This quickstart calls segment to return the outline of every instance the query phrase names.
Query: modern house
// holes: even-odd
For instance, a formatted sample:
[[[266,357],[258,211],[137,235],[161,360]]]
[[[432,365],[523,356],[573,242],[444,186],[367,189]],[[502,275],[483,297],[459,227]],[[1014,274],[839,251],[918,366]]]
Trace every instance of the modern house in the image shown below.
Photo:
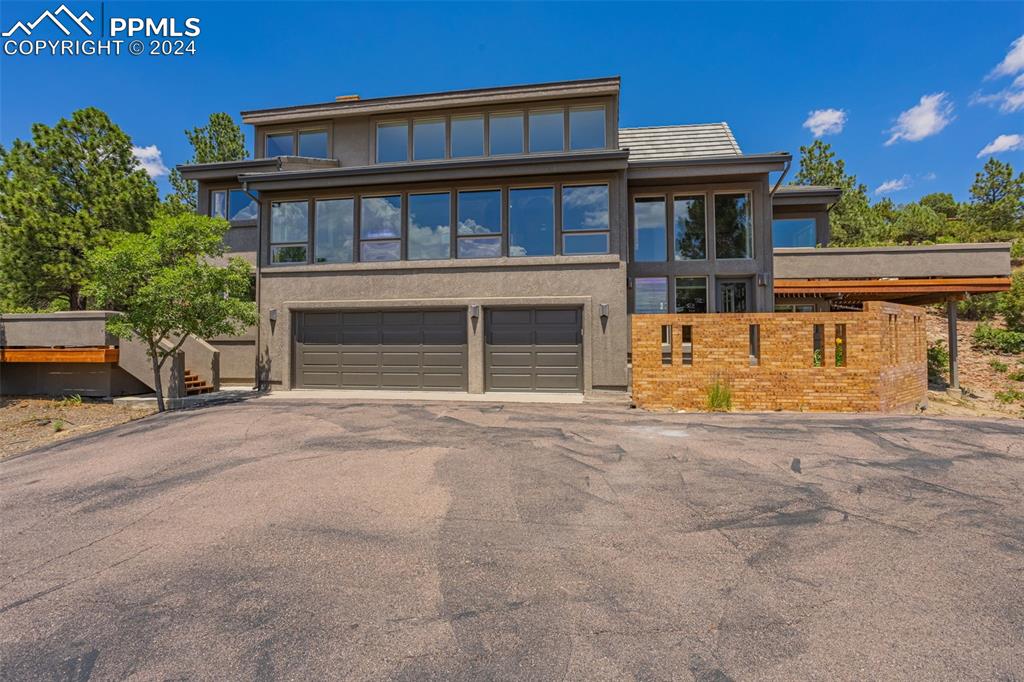
[[[793,158],[788,152],[744,153],[726,123],[625,128],[619,126],[619,78],[595,79],[370,99],[344,95],[330,102],[242,112],[243,121],[254,128],[252,160],[179,166],[184,177],[199,181],[198,211],[230,220],[229,248],[255,265],[259,324],[246,336],[204,340],[219,351],[219,382],[247,382],[274,389],[361,389],[486,392],[624,392],[630,388],[631,317],[646,314],[816,312],[857,307],[863,299],[894,300],[884,285],[869,297],[861,290],[894,277],[965,279],[994,291],[1008,287],[1009,259],[1007,245],[962,246],[943,251],[946,268],[936,272],[931,255],[821,249],[829,240],[829,208],[841,196],[836,188],[784,185]],[[940,300],[974,289],[949,281],[931,293]]]

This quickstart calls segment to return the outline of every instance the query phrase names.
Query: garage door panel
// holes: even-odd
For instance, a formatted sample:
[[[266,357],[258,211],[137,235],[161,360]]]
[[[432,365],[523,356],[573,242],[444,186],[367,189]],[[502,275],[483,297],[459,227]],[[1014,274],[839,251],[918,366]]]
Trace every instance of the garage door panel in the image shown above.
[[[528,349],[515,351],[517,350],[501,349],[503,350],[492,350],[488,354],[489,365],[493,368],[528,368],[532,366],[533,362],[533,353]]]
[[[317,314],[318,326],[311,327],[303,312],[296,315],[296,383],[298,387],[370,388],[419,390],[423,389],[466,390],[468,385],[466,315],[464,310],[439,311],[387,311]],[[334,344],[310,343],[314,339],[318,341],[334,340]]]
[[[558,374],[538,373],[536,376],[536,383],[538,390],[569,391],[574,391],[577,387],[577,376],[575,373],[571,374]]]
[[[537,367],[559,367],[576,370],[580,369],[580,355],[575,349],[571,350],[566,350],[538,349],[535,353],[534,358],[534,362]]]

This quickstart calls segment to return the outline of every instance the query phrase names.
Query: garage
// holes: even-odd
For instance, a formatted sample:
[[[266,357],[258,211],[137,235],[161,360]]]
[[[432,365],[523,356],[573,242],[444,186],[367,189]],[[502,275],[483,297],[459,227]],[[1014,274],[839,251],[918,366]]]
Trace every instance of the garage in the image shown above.
[[[412,390],[468,390],[466,310],[401,311],[310,311],[297,313],[295,317],[295,387],[300,388],[379,389]]]
[[[583,383],[582,308],[537,308],[533,309],[487,309],[485,320],[485,337],[486,391],[582,392]]]

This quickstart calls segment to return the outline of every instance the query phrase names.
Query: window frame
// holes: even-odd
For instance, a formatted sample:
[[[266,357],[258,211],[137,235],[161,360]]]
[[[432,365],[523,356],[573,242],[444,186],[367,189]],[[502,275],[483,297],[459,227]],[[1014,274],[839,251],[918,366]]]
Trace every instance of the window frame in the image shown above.
[[[561,255],[558,245],[560,230],[560,222],[559,218],[560,208],[560,182],[545,183],[510,184],[506,186],[504,209],[506,215],[505,220],[506,246],[504,256],[511,258],[548,258]],[[552,214],[551,218],[552,234],[552,250],[551,254],[538,255],[512,256],[511,251],[512,209],[511,202],[513,192],[519,190],[529,190],[532,189],[552,189]]]
[[[669,296],[674,290],[670,283],[673,278],[669,275],[665,274],[653,274],[651,275],[642,275],[631,278],[630,297],[632,305],[630,314],[669,314],[674,308],[674,304],[670,306],[670,301]],[[638,288],[637,284],[641,280],[660,280],[665,282],[665,294],[662,302],[665,307],[665,310],[654,312],[641,312],[637,311],[636,300],[636,296]]]
[[[228,200],[230,189],[228,188],[213,188],[208,190],[207,210],[206,213],[209,217],[218,218],[218,217],[227,220],[229,211]],[[223,203],[224,210],[223,215],[215,215],[213,211],[215,206],[214,197],[218,194],[222,194],[224,198]]]
[[[558,210],[556,230],[557,238],[556,255],[606,255],[611,253],[612,245],[611,235],[612,211],[612,192],[611,183],[607,182],[571,182],[557,183],[559,191],[556,199]],[[603,229],[581,229],[565,230],[565,199],[564,194],[566,188],[579,188],[581,187],[604,187],[606,192],[608,216],[608,226]],[[605,235],[607,239],[607,249],[603,252],[594,252],[578,254],[567,254],[565,248],[565,237],[576,235]]]
[[[405,215],[403,220],[402,237],[402,260],[410,262],[425,262],[443,260],[451,260],[455,258],[453,249],[455,244],[453,236],[457,230],[455,208],[455,201],[452,188],[444,189],[427,189],[405,192],[403,211]],[[448,194],[448,255],[444,258],[420,258],[414,259],[409,257],[409,244],[408,233],[411,222],[411,212],[412,196],[434,196],[442,194]]]
[[[464,187],[451,188],[454,204],[453,227],[452,231],[454,236],[452,258],[456,260],[480,260],[484,258],[502,258],[506,256],[508,245],[508,206],[507,187],[502,185],[486,185],[472,185]],[[500,232],[466,235],[458,234],[459,211],[458,196],[464,193],[483,192],[499,192],[499,210]],[[478,237],[494,237],[499,236],[499,255],[491,257],[459,257],[458,245],[461,240],[466,240]]]
[[[669,252],[668,235],[674,232],[669,229],[671,216],[669,193],[664,192],[643,192],[630,195],[629,200],[629,218],[630,262],[648,264],[674,262],[668,259]],[[664,259],[638,260],[636,251],[638,242],[635,205],[638,199],[660,199],[665,207],[665,235],[663,240],[666,251],[666,255]]]
[[[823,233],[818,215],[810,212],[795,214],[784,214],[776,216],[773,211],[771,222],[772,232],[772,249],[816,248],[819,243],[819,236]],[[778,221],[794,221],[796,220],[811,220],[814,224],[814,243],[810,246],[800,246],[792,247],[782,246],[776,247],[774,242],[775,240],[775,223]]]
[[[269,155],[267,147],[268,139],[273,136],[281,136],[290,135],[292,139],[292,154],[283,156],[299,156],[300,146],[299,148],[300,135],[304,133],[314,133],[321,132],[326,133],[327,138],[326,149],[328,156],[323,158],[335,158],[331,155],[333,148],[333,124],[328,121],[317,121],[298,126],[273,126],[259,131],[257,143],[258,151],[262,154],[259,158],[275,158],[280,155]]]
[[[403,190],[394,191],[374,192],[359,195],[358,254],[357,262],[368,263],[402,262],[406,260],[405,255],[407,240],[407,202],[406,198],[407,192]],[[368,238],[363,237],[363,204],[365,200],[395,197],[399,198],[400,206],[398,236],[392,236]],[[386,243],[395,241],[399,242],[399,254],[397,259],[381,260],[364,260],[362,252],[362,243]]]
[[[307,260],[307,264],[328,266],[349,264],[358,262],[359,236],[359,223],[358,216],[360,208],[358,195],[352,194],[346,194],[339,196],[329,195],[317,196],[310,199],[312,204],[310,216],[311,226],[311,246]],[[352,200],[352,220],[352,255],[349,261],[333,261],[321,263],[317,262],[316,245],[316,207],[319,202]]]
[[[668,260],[681,263],[697,263],[709,261],[710,237],[712,231],[709,224],[713,215],[709,208],[709,191],[696,190],[692,192],[676,191],[671,192],[671,206],[667,208],[670,228],[668,237],[669,241],[669,247]],[[699,198],[704,199],[704,254],[702,258],[677,258],[675,245],[676,223],[676,201],[682,199]]]
[[[447,160],[450,156],[449,125],[449,117],[443,115],[433,116],[415,117],[411,119],[409,153],[408,160],[414,162]],[[441,156],[437,157],[418,159],[415,157],[416,141],[416,125],[422,123],[439,123],[441,124],[442,143],[441,148]]]
[[[450,114],[446,116],[447,123],[446,128],[448,132],[447,137],[447,159],[477,159],[489,157],[488,150],[488,136],[489,130],[487,112],[478,112],[480,113],[462,114]],[[481,155],[454,156],[453,152],[454,132],[454,120],[460,120],[475,119],[480,118],[482,135],[481,144]]]
[[[295,199],[281,198],[277,200],[268,199],[267,224],[267,241],[268,245],[267,258],[267,266],[274,267],[291,266],[309,264],[313,248],[312,217],[313,203],[314,199],[310,198],[305,199],[301,198]],[[293,203],[297,204],[306,203],[306,242],[295,241],[277,242],[273,241],[273,207],[274,203]],[[305,261],[273,262],[274,247],[290,247],[301,245],[306,249],[306,256]]]
[[[528,154],[528,113],[526,109],[518,108],[516,109],[507,109],[488,111],[486,115],[486,149],[488,157],[496,157],[501,158]],[[520,151],[516,152],[512,152],[494,153],[491,149],[491,121],[494,116],[509,118],[517,115],[521,118],[521,125],[522,145]]]
[[[531,108],[526,111],[526,118],[525,122],[526,134],[524,141],[524,154],[550,154],[565,153],[568,149],[567,137],[568,133],[568,106],[554,107],[549,107]],[[561,114],[561,144],[560,149],[555,149],[539,151],[534,151],[531,147],[531,143],[532,123],[530,119],[536,114],[540,115],[553,113]]]
[[[402,163],[409,163],[412,156],[412,140],[413,118],[407,118],[398,119],[394,118],[386,118],[374,121],[374,133],[373,138],[374,144],[373,157],[375,165],[382,165]],[[388,125],[396,126],[399,125],[404,125],[406,129],[406,145],[405,158],[402,160],[386,161],[380,161],[380,127]]]
[[[608,106],[603,103],[582,104],[570,105],[566,107],[566,134],[565,147],[567,151],[588,151],[598,149],[607,149],[609,144],[608,117]],[[604,114],[604,124],[602,132],[603,144],[598,147],[585,147],[578,149],[572,148],[572,127],[571,123],[573,111],[595,110],[600,108]]]
[[[749,230],[747,234],[747,243],[748,255],[741,257],[723,257],[718,254],[718,211],[715,205],[712,214],[714,218],[714,238],[715,260],[730,261],[754,261],[756,258],[755,217],[753,193],[750,189],[742,190],[724,190],[715,190],[711,192],[711,201],[713,205],[719,195],[742,195],[746,197],[749,219]]]

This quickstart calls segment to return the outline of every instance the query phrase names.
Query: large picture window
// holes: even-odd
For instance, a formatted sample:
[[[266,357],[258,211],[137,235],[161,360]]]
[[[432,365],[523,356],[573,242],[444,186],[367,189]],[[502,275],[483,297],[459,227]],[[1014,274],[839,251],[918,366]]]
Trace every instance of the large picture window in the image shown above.
[[[554,187],[530,188],[510,189],[509,194],[509,256],[552,256],[555,250],[554,237]]]
[[[275,264],[298,263],[306,263],[309,231],[309,201],[271,202],[270,231],[270,261]]]
[[[458,258],[477,258],[500,257],[502,253],[502,209],[501,190],[477,190],[473,191],[459,191],[458,198],[457,253]]]
[[[389,195],[391,196],[365,197],[361,200],[360,249],[360,260],[366,262],[395,261],[401,258],[402,195]]]
[[[451,198],[449,192],[431,194],[413,194],[409,196],[408,237],[407,258],[411,260],[450,259],[450,228]]]
[[[703,195],[693,196],[675,196],[673,206],[674,232],[673,239],[675,260],[700,260],[706,258],[706,201]]]
[[[228,219],[233,222],[253,221],[257,219],[258,215],[258,205],[255,199],[247,193],[241,190],[230,190],[228,198]]]
[[[354,258],[354,198],[319,200],[315,202],[314,247],[314,259],[316,263],[343,263],[352,262]]]
[[[639,197],[634,200],[634,260],[639,262],[666,261],[666,203],[664,197]]]
[[[717,259],[752,259],[753,250],[752,217],[750,195],[745,193],[715,194],[714,200],[715,212],[715,233],[716,255]]]
[[[600,254],[608,253],[610,247],[609,240],[609,202],[607,185],[589,185],[587,186],[564,186],[562,190],[562,253],[567,255]]]

